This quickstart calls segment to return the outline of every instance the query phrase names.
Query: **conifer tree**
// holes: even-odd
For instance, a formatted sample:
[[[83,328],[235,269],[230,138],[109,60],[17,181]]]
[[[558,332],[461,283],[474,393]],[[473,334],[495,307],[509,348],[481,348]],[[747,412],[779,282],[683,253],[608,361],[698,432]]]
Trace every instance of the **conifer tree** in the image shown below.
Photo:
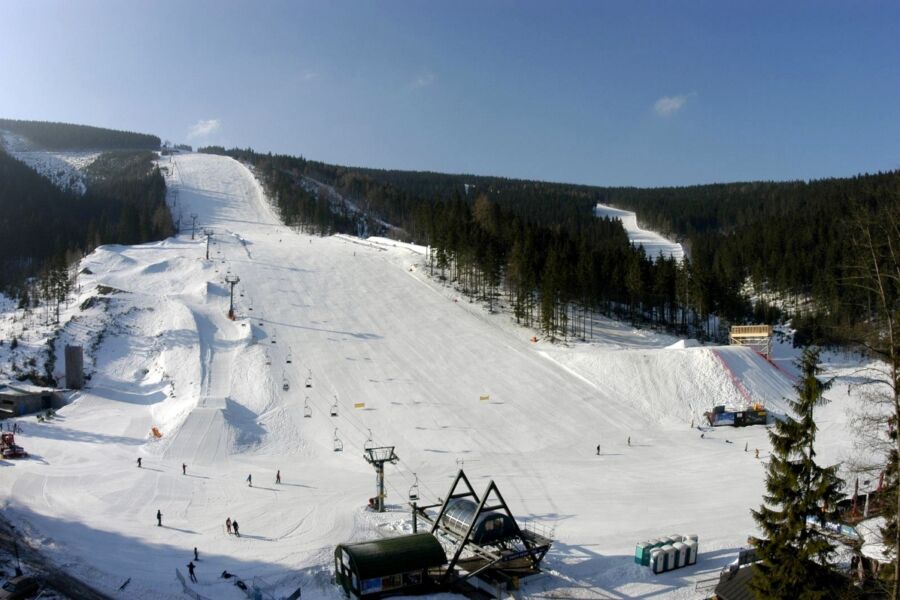
[[[818,349],[806,349],[800,361],[801,377],[796,386],[797,399],[790,402],[795,416],[778,422],[769,432],[772,454],[767,470],[764,504],[753,515],[763,534],[755,543],[761,562],[756,564],[751,586],[757,599],[814,600],[838,597],[841,585],[838,576],[828,567],[827,560],[834,548],[827,538],[807,521],[807,517],[814,517],[821,522],[836,520],[836,508],[843,482],[836,476],[836,467],[822,467],[815,463],[815,439],[817,429],[814,418],[814,408],[824,403],[823,394],[831,384],[819,380]]]

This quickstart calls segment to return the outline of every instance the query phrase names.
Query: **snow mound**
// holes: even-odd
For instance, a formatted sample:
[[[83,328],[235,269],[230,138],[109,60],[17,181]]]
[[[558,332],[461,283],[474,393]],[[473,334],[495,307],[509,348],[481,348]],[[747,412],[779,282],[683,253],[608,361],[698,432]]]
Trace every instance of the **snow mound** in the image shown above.
[[[701,346],[700,342],[694,339],[684,339],[667,346],[666,345],[666,349],[676,349],[695,348]]]

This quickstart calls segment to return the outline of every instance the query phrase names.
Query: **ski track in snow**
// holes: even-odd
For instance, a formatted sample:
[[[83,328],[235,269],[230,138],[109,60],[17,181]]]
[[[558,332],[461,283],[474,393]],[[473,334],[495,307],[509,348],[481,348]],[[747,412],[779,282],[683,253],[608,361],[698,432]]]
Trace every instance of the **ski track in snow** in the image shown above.
[[[532,332],[464,300],[454,290],[427,277],[421,248],[377,239],[310,237],[281,225],[248,168],[227,157],[189,154],[161,160],[176,163],[168,182],[184,213],[197,212],[200,226],[214,229],[210,261],[204,260],[205,239],[190,240],[190,234],[143,246],[103,246],[83,261],[81,305],[102,284],[122,291],[65,328],[64,339],[89,339],[91,328],[107,327],[102,340],[86,359],[97,368],[88,388],[48,424],[25,418],[21,442],[34,457],[0,469],[0,504],[52,559],[110,593],[129,576],[128,598],[177,598],[183,595],[175,575],[199,548],[197,592],[211,598],[240,598],[243,594],[217,577],[225,569],[278,595],[302,586],[304,598],[341,598],[329,575],[334,544],[409,530],[408,515],[401,506],[417,472],[425,501],[444,495],[460,463],[480,493],[493,478],[516,515],[554,527],[557,541],[546,560],[547,573],[524,583],[523,596],[593,598],[695,598],[694,582],[712,576],[733,558],[755,528],[749,510],[761,503],[764,463],[753,458],[753,448],[769,454],[765,428],[698,430],[689,425],[714,404],[743,402],[744,396],[709,347],[672,347],[675,338],[599,321],[602,343],[530,343]],[[792,392],[790,378],[746,348],[715,348],[748,395],[783,413]],[[697,566],[655,576],[631,560],[635,542],[675,532],[699,534],[701,555]],[[362,508],[374,491],[374,472],[360,455],[370,432],[376,445],[395,445],[402,463],[387,470],[388,512],[377,516]],[[845,412],[850,395],[822,409],[824,460],[841,460],[849,452]],[[235,289],[236,321],[228,320],[227,271],[241,277]],[[241,522],[240,539],[223,532],[226,516]],[[333,451],[335,428],[345,450]],[[314,416],[302,415],[307,395]],[[274,485],[275,470],[281,469],[283,485]],[[163,527],[156,527],[155,511],[163,512]],[[328,415],[337,396],[338,417]],[[303,387],[311,369],[313,387]]]
[[[594,212],[595,216],[616,219],[621,221],[632,244],[643,247],[648,257],[655,260],[660,255],[674,258],[679,262],[683,260],[685,255],[683,247],[679,243],[670,241],[658,233],[640,228],[637,222],[636,212],[616,208],[598,203],[595,207]]]

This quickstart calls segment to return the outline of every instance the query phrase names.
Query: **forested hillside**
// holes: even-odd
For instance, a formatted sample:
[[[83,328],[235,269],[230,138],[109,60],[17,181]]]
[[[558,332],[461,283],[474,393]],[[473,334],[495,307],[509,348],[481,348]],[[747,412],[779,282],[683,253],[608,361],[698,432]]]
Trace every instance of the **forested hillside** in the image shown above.
[[[399,227],[408,239],[434,247],[434,264],[443,267],[467,289],[491,302],[502,286],[522,319],[542,318],[548,331],[570,333],[571,310],[597,310],[701,336],[721,336],[708,319],[712,314],[732,322],[771,321],[790,315],[805,329],[812,325],[821,341],[840,341],[840,327],[865,317],[866,295],[848,275],[860,250],[854,245],[859,223],[900,205],[900,172],[807,182],[758,182],[647,189],[597,187],[478,176],[341,167],[294,157],[231,149],[227,154],[256,166],[287,220],[319,232],[344,231],[352,233],[381,219]],[[646,256],[630,247],[622,227],[592,217],[597,201],[635,210],[644,225],[681,239],[691,256],[683,265]],[[318,197],[300,183],[304,176],[329,185],[351,200],[360,213]],[[793,299],[786,316],[771,304],[782,305]],[[210,152],[226,153],[222,148],[206,148]]]
[[[0,119],[0,131],[5,130],[26,138],[38,148],[49,150],[95,149],[100,150],[131,149],[158,150],[161,142],[159,136],[81,125],[53,122]]]
[[[101,155],[88,171],[88,192],[82,196],[62,191],[32,169],[0,150],[0,288],[16,293],[28,277],[36,276],[52,268],[62,268],[73,259],[101,244],[110,243],[132,244],[166,237],[173,233],[172,220],[165,202],[165,181],[153,164],[154,153],[144,151],[134,152],[119,151]]]

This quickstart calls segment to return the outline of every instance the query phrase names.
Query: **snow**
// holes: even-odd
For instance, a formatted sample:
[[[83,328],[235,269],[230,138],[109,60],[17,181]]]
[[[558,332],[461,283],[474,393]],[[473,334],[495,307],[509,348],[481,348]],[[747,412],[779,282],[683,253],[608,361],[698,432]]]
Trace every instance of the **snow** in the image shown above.
[[[83,170],[94,162],[101,153],[97,151],[48,151],[35,148],[26,138],[6,131],[0,131],[0,142],[11,156],[24,163],[48,179],[61,189],[70,190],[80,195],[84,194],[87,188]]]
[[[210,261],[204,260],[205,240],[185,234],[155,244],[101,247],[81,262],[80,291],[65,314],[56,345],[82,343],[91,381],[46,424],[25,417],[19,441],[33,458],[0,465],[0,507],[53,560],[110,594],[129,576],[128,598],[180,598],[183,590],[175,575],[199,548],[196,591],[208,598],[240,598],[243,594],[217,576],[225,569],[279,597],[302,586],[304,598],[339,599],[342,594],[330,583],[334,545],[411,530],[404,499],[417,474],[424,503],[444,495],[460,465],[480,492],[492,478],[517,516],[553,528],[557,540],[544,562],[545,574],[523,582],[523,596],[695,598],[694,586],[730,562],[755,528],[749,510],[761,503],[768,444],[765,427],[700,431],[690,423],[715,404],[744,402],[748,396],[782,413],[791,394],[791,369],[767,362],[747,348],[705,346],[607,320],[597,321],[594,343],[530,342],[535,332],[516,326],[506,313],[491,314],[428,275],[421,248],[384,239],[306,236],[281,225],[249,169],[228,157],[194,154],[161,158],[178,163],[167,181],[183,212],[199,214],[198,226],[214,230]],[[657,576],[632,562],[635,542],[673,532],[699,534],[701,555],[697,565]],[[857,399],[838,390],[822,414],[822,460],[842,460],[850,454],[846,409]],[[401,463],[387,468],[388,513],[368,513],[363,506],[374,493],[374,473],[361,454],[369,435],[377,445],[395,445]],[[234,293],[236,320],[229,320],[227,273],[241,277]],[[224,533],[226,516],[241,522],[241,538]],[[156,510],[163,513],[163,527],[156,527]],[[302,416],[307,399],[314,416]],[[20,322],[0,319],[0,328]],[[333,451],[335,436],[345,451]],[[328,416],[336,400],[338,417]]]
[[[595,216],[615,219],[619,219],[622,223],[632,244],[644,248],[647,256],[654,259],[661,255],[665,257],[671,257],[681,262],[685,255],[683,247],[679,243],[670,241],[658,233],[640,228],[637,222],[636,214],[631,211],[616,208],[598,203],[594,211]]]

